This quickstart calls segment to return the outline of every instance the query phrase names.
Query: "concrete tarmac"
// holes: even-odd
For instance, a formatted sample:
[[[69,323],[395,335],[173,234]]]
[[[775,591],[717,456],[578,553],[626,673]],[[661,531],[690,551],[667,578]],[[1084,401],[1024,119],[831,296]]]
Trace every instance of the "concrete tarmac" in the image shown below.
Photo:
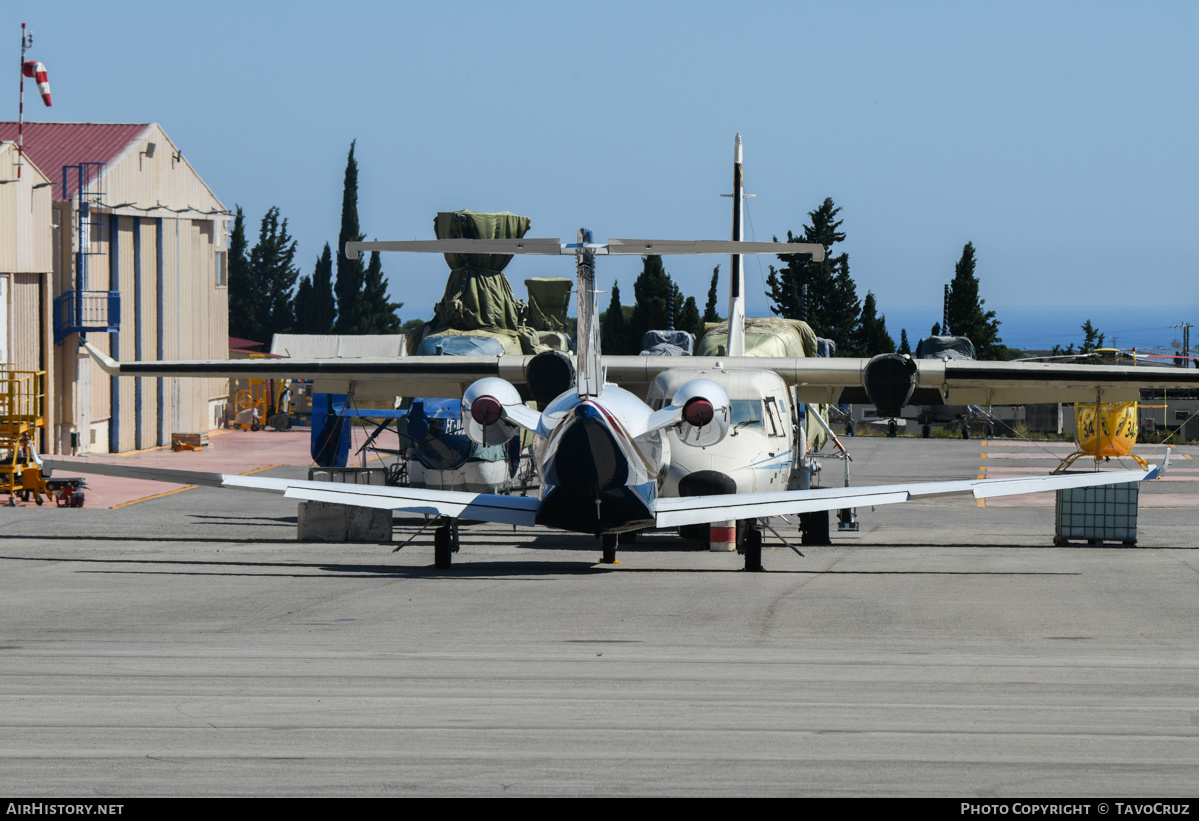
[[[396,516],[395,538],[408,546],[297,544],[294,503],[272,496],[197,488],[115,509],[6,508],[0,538],[0,794],[47,797],[315,795],[754,795],[1060,797],[1194,797],[1199,771],[1199,490],[1182,447],[1171,460],[1177,478],[1143,488],[1138,547],[1053,546],[1053,507],[1034,497],[982,508],[965,496],[859,511],[862,529],[799,557],[768,534],[764,574],[741,573],[739,556],[696,551],[669,534],[651,534],[620,550],[620,565],[599,566],[596,540],[576,535],[485,525],[466,526],[453,570],[432,568],[432,534],[416,518]],[[969,478],[995,466],[1044,473],[1053,465],[1037,458],[994,459],[1023,449],[976,441],[852,439],[854,485],[908,478]],[[823,484],[841,484],[841,464],[828,460]],[[265,475],[303,475],[304,468],[276,468]]]

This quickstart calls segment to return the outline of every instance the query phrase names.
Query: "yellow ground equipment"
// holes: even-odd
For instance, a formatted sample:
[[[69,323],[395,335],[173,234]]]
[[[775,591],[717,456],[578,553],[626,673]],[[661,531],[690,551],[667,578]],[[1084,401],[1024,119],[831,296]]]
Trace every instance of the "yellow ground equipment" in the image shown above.
[[[235,408],[234,427],[256,431],[260,430],[265,423],[268,399],[268,380],[250,379],[248,388],[235,391]]]
[[[286,430],[290,428],[290,420],[288,415],[290,403],[290,380],[275,380],[249,379],[246,383],[248,387],[234,391],[234,416],[232,427],[257,431],[269,425],[277,430]]]
[[[25,497],[34,494],[38,505],[42,504],[42,494],[49,494],[42,476],[35,443],[45,423],[44,415],[45,399],[44,387],[45,371],[24,371],[0,368],[0,460],[0,493],[7,491],[10,504],[15,504],[15,496],[19,493]]]
[[[1137,438],[1138,402],[1075,404],[1075,410],[1077,451],[1062,461],[1053,473],[1064,472],[1078,457],[1089,456],[1096,461],[1112,457],[1130,457],[1143,469],[1148,469],[1148,465],[1142,458],[1131,452]]]

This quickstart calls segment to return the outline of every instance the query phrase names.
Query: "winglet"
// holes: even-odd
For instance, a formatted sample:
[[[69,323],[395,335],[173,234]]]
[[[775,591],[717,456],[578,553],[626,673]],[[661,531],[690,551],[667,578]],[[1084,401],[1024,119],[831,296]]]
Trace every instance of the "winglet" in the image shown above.
[[[1151,465],[1150,466],[1144,480],[1151,480],[1159,478],[1167,469],[1169,465],[1170,449],[1167,447],[1163,464],[1159,467]]]
[[[121,367],[120,363],[99,350],[81,336],[80,339],[81,344],[97,362],[103,371],[111,375],[118,376],[121,372]]]

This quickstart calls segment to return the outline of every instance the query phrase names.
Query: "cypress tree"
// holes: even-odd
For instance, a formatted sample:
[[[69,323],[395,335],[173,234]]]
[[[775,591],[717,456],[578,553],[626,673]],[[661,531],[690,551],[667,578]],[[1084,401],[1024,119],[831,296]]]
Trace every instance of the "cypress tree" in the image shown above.
[[[332,285],[332,274],[333,266],[330,245],[326,243],[322,254],[317,260],[312,277],[304,276],[300,280],[295,299],[296,330],[301,333],[322,334],[333,333],[335,310]]]
[[[660,256],[645,256],[643,260],[643,270],[634,283],[635,305],[631,322],[630,343],[639,352],[645,332],[649,330],[666,329],[670,317],[668,310],[668,297],[673,291],[673,287],[666,273]]]
[[[346,243],[352,241],[362,241],[365,235],[360,232],[357,208],[358,196],[358,169],[354,154],[356,140],[351,143],[347,159],[344,181],[341,226],[338,240],[335,291],[337,303],[337,313],[335,329],[338,333],[359,333],[355,329],[363,325],[363,307],[361,299],[365,276],[362,258],[351,260],[345,254]]]
[[[854,343],[855,353],[860,356],[871,357],[880,354],[895,352],[895,342],[886,331],[885,322],[885,317],[877,313],[876,301],[873,292],[868,292],[862,307],[859,325],[855,335]],[[906,333],[904,339],[906,344]]]
[[[261,295],[254,321],[254,329],[261,341],[268,342],[273,334],[292,332],[295,323],[292,293],[299,273],[294,264],[297,242],[287,233],[287,219],[279,220],[279,208],[272,206],[263,217],[258,242],[250,253],[250,270]]]
[[[910,355],[912,352],[908,338],[906,333],[906,329],[901,329],[901,341],[897,353]]]
[[[243,210],[237,205],[233,229],[230,236],[228,253],[229,291],[229,332],[232,336],[261,342],[269,340],[256,339],[252,336],[261,298],[261,292],[254,278],[249,261]]]
[[[369,265],[364,277],[364,283],[362,295],[363,310],[359,333],[379,334],[398,333],[401,325],[400,320],[396,312],[402,307],[402,303],[392,303],[388,298],[388,285],[381,269],[380,253],[374,250],[371,254]]]
[[[604,353],[618,355],[636,353],[630,346],[630,331],[629,326],[625,319],[623,309],[620,303],[620,294],[618,284],[614,282],[612,289],[609,305],[601,320],[601,348]]]
[[[703,322],[708,323],[708,322],[715,323],[720,321],[720,316],[717,308],[718,298],[718,292],[719,264],[714,268],[703,317]]]
[[[697,303],[694,297],[687,296],[676,324],[677,329],[689,332],[695,336],[696,342],[703,334],[703,321],[699,312]]]

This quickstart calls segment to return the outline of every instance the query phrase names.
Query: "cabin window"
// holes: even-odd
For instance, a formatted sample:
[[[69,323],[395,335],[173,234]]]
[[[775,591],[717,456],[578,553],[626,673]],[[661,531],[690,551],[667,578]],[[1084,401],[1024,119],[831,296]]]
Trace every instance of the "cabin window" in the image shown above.
[[[766,401],[766,407],[768,414],[770,425],[770,435],[776,437],[780,437],[785,435],[785,429],[782,422],[783,417],[778,406],[776,399],[772,397]]]

